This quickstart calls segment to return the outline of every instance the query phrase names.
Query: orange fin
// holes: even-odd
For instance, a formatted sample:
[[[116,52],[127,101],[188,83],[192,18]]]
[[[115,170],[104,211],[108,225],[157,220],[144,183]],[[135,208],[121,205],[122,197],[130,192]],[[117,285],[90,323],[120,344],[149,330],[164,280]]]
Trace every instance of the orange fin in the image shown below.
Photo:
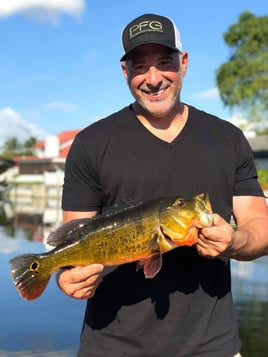
[[[148,259],[137,262],[137,270],[143,267],[144,271],[144,274],[146,278],[153,278],[160,270],[162,266],[162,257],[160,253],[155,253],[149,258]]]
[[[14,257],[10,260],[11,270],[11,276],[14,284],[19,293],[24,299],[29,300],[33,300],[37,298],[42,294],[46,287],[50,278],[50,274],[41,269],[42,261],[41,255],[35,254],[25,254]]]

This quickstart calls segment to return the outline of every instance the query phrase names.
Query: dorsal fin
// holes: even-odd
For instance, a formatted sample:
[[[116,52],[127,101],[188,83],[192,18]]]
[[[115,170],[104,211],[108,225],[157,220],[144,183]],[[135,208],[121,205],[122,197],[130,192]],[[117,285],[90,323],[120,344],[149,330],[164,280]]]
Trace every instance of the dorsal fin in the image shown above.
[[[111,216],[128,210],[137,207],[143,203],[139,201],[129,200],[127,200],[119,203],[117,203],[109,207],[103,209],[103,212],[98,216],[96,217],[105,216]]]
[[[92,220],[92,218],[82,218],[78,219],[72,220],[66,223],[65,223],[51,232],[48,236],[46,240],[46,243],[51,246],[55,247],[67,240],[68,242],[68,239],[72,240],[72,233],[76,230],[84,226]]]
[[[46,242],[49,246],[56,247],[65,242],[69,242],[76,241],[76,235],[74,234],[76,230],[80,229],[86,225],[91,222],[97,221],[105,217],[110,217],[116,214],[124,212],[136,207],[140,205],[143,202],[131,201],[128,200],[121,203],[116,204],[103,210],[104,211],[100,214],[91,218],[81,218],[69,221],[70,222],[65,223],[51,232],[47,237]]]

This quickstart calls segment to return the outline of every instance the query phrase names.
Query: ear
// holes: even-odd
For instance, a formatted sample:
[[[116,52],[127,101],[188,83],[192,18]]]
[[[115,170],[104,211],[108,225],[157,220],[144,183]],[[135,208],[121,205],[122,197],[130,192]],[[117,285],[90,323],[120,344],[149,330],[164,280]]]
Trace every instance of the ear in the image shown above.
[[[126,62],[121,62],[121,66],[123,74],[128,84],[128,72]]]
[[[184,77],[186,74],[189,61],[188,52],[183,52],[181,56],[181,63],[183,75]]]

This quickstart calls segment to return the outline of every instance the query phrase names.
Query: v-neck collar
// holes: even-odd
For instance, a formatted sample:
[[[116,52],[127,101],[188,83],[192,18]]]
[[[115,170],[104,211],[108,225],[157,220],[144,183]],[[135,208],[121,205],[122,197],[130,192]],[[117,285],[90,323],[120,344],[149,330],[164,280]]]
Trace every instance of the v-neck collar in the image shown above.
[[[191,106],[187,105],[188,107],[188,113],[186,121],[184,125],[180,131],[174,139],[170,142],[168,142],[160,138],[148,129],[142,123],[138,118],[135,113],[135,112],[130,104],[129,108],[133,115],[133,119],[135,120],[137,126],[152,140],[154,140],[167,147],[172,147],[176,145],[178,143],[188,130],[189,125],[190,127],[191,115]]]

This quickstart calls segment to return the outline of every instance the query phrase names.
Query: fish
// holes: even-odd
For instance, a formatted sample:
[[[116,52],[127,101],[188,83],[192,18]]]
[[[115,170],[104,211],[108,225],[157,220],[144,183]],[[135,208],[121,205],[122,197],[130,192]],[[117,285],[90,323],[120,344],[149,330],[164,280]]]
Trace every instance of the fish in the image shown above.
[[[47,238],[47,243],[53,247],[50,251],[39,254],[24,254],[16,256],[10,259],[10,268],[12,281],[22,298],[29,301],[38,298],[44,291],[52,274],[61,268],[87,265],[97,263],[107,266],[116,266],[137,261],[137,270],[143,269],[145,278],[153,278],[160,271],[162,264],[162,254],[181,246],[192,246],[198,242],[198,232],[204,227],[213,226],[213,213],[208,193],[201,193],[192,198],[174,197],[160,198],[138,203],[132,203],[123,207],[115,205],[104,214],[98,215],[92,218],[75,219],[64,224],[52,231]]]

